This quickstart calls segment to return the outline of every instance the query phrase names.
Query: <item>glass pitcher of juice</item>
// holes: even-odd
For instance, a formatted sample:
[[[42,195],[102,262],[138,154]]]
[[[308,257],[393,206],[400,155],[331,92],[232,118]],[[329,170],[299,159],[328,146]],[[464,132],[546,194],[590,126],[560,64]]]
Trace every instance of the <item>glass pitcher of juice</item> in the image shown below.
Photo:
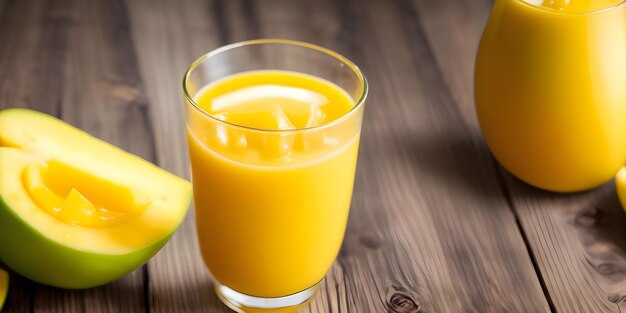
[[[500,163],[509,171],[529,184],[552,191],[571,192],[592,188],[610,180],[626,162],[626,5],[624,0],[496,0],[492,13],[482,37],[477,57],[475,73],[475,96],[478,118],[489,148]]]

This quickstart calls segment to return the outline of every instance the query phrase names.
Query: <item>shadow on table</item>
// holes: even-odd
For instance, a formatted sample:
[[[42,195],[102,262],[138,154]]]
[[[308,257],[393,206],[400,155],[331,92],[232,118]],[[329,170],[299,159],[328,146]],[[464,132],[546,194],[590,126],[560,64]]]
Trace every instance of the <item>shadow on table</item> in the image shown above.
[[[491,199],[511,190],[511,196],[514,203],[531,199],[544,210],[552,210],[554,214],[562,216],[576,225],[585,245],[600,242],[610,243],[610,247],[597,246],[599,250],[613,250],[612,255],[621,256],[614,261],[618,264],[616,269],[606,267],[608,272],[615,271],[622,273],[626,280],[626,215],[618,200],[613,181],[590,191],[571,193],[555,193],[536,188],[516,178],[499,165],[489,151],[479,131],[470,132],[450,132],[439,135],[413,133],[406,142],[411,143],[406,146],[398,145],[394,153],[400,158],[406,153],[419,180],[428,180],[440,187],[448,189],[447,194],[467,197],[476,196],[486,199]]]
[[[170,287],[150,290],[151,298],[150,300],[152,308],[156,308],[158,311],[169,312],[205,312],[216,313],[220,312],[227,313],[233,312],[228,307],[223,304],[215,294],[212,281],[203,279],[190,283],[186,283]],[[169,288],[177,288],[176,292],[170,292]]]
[[[9,287],[8,293],[3,307],[2,312],[25,312],[32,311],[30,308],[31,300],[37,284],[32,281],[20,276],[12,271],[2,264],[0,264],[0,267],[5,270],[10,274]]]
[[[140,274],[141,268],[139,270],[111,283],[99,287],[82,290],[67,290],[38,284],[17,275],[13,276],[12,283],[5,309],[9,312],[34,311],[56,311],[61,312],[70,311],[74,312],[85,311],[89,312],[95,307],[100,311],[115,312],[148,312],[152,311],[167,312],[189,312],[228,313],[232,312],[218,299],[213,290],[212,282],[208,279],[200,279],[185,282],[179,281],[163,287],[144,286],[144,281]],[[149,292],[149,297],[144,293]]]
[[[501,182],[497,171],[496,164],[480,134],[476,131],[464,133],[454,132],[437,135],[417,133],[410,135],[407,146],[399,146],[399,153],[406,153],[411,162],[412,167],[417,172],[419,180],[431,180],[427,183],[433,183],[448,189],[448,193],[458,196],[477,197],[485,199],[492,199],[501,193]]]

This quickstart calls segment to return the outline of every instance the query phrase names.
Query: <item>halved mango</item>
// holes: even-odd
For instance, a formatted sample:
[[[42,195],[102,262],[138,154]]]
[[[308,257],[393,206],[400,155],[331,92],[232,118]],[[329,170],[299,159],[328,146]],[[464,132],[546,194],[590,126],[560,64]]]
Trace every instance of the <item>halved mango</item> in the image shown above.
[[[167,172],[140,158],[111,145],[48,115],[25,109],[9,109],[0,112],[0,260],[20,274],[38,282],[64,288],[86,288],[104,284],[120,277],[142,265],[164,245],[184,218],[191,199],[191,186],[189,182]]]
[[[616,178],[616,183],[617,193],[623,209],[626,211],[626,167],[622,167],[620,171],[617,173]]]
[[[1,269],[0,270],[0,311],[1,311],[6,299],[8,291],[9,283],[9,277],[8,273]]]

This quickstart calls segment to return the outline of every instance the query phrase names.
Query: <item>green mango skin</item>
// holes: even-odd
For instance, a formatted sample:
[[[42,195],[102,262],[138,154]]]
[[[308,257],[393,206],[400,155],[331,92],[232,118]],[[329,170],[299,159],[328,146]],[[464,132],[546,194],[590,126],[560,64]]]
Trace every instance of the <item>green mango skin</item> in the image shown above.
[[[8,291],[8,286],[5,287],[7,288],[4,288],[0,289],[0,312],[2,311],[2,307],[3,307],[6,300],[7,295]],[[6,273],[1,267],[0,269],[0,276],[7,275],[7,284],[10,283],[10,277],[8,277],[8,273]]]
[[[17,273],[36,282],[56,287],[68,289],[82,289],[94,287],[108,283],[121,277],[143,265],[164,246],[176,229],[178,225],[162,239],[148,246],[129,253],[116,255],[108,254],[101,254],[77,250],[63,245],[49,239],[15,214],[4,200],[0,196],[0,260]]]

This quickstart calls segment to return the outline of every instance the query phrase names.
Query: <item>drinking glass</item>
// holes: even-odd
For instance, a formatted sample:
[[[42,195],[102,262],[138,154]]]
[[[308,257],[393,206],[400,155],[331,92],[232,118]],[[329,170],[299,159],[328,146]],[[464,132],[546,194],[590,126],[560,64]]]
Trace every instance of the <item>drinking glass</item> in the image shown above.
[[[346,58],[330,50],[307,43],[274,39],[265,39],[238,43],[219,48],[201,57],[189,67],[183,79],[186,113],[186,124],[190,154],[198,236],[203,259],[214,278],[215,292],[224,303],[238,312],[273,310],[293,311],[310,299],[336,257],[343,239],[351,201],[364,104],[367,93],[367,82],[358,67]],[[233,124],[215,117],[202,110],[196,102],[197,96],[204,88],[228,76],[257,70],[275,70],[297,72],[324,79],[343,89],[355,103],[351,110],[338,119],[323,125],[303,129],[281,130],[264,130]]]

